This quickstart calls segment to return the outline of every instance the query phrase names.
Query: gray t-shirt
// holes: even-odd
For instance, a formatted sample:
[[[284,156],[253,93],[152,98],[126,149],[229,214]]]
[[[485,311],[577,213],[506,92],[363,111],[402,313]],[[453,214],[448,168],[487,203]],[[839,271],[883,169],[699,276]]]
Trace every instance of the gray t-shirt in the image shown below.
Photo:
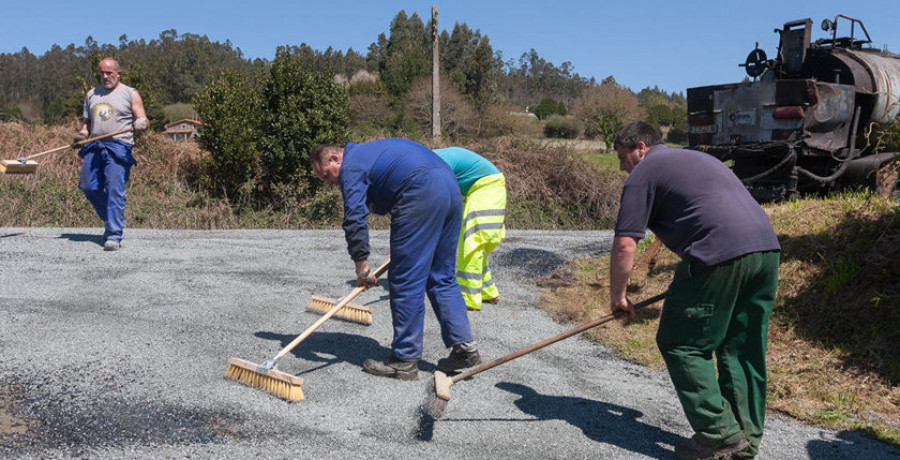
[[[778,241],[767,215],[729,168],[716,158],[702,152],[670,148],[661,144],[652,147],[629,175],[622,192],[621,205],[615,230],[616,236],[628,236],[641,239],[648,228],[671,250],[683,258],[693,258],[706,265],[714,265],[752,252],[780,250]]]
[[[108,90],[101,86],[90,90],[85,97],[83,115],[90,122],[90,138],[122,130],[131,128],[134,120],[132,110],[133,88],[120,83],[114,90]],[[112,137],[133,145],[133,133],[129,131]]]

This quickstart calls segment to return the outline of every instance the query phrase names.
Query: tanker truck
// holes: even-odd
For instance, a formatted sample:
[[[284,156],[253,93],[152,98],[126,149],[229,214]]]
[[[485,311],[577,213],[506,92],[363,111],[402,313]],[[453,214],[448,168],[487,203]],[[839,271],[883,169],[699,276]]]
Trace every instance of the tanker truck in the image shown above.
[[[774,30],[780,37],[775,58],[769,59],[758,44],[741,64],[749,77],[744,82],[687,89],[689,148],[706,152],[727,163],[759,202],[778,200],[809,194],[821,194],[842,187],[870,187],[884,194],[897,194],[898,153],[896,147],[885,149],[879,130],[897,123],[900,110],[900,55],[870,47],[872,42],[861,20],[839,15],[820,24],[827,37],[811,42],[812,21],[808,18],[785,23],[783,28]]]

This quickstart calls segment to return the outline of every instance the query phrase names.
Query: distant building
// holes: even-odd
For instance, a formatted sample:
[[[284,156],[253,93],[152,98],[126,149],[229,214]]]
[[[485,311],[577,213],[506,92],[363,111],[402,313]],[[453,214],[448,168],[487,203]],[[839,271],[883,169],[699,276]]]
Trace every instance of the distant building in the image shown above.
[[[166,124],[163,134],[166,138],[177,141],[192,140],[199,135],[198,130],[203,123],[201,121],[190,119],[182,119],[177,121]]]

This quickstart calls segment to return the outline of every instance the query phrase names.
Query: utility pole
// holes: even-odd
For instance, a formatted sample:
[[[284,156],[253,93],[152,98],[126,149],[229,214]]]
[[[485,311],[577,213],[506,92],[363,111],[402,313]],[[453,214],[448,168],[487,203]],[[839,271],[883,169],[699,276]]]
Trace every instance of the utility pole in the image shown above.
[[[432,77],[433,105],[432,116],[433,120],[432,132],[433,140],[438,143],[441,139],[440,97],[439,53],[439,37],[437,17],[437,5],[432,5],[432,23],[433,45],[433,68]]]

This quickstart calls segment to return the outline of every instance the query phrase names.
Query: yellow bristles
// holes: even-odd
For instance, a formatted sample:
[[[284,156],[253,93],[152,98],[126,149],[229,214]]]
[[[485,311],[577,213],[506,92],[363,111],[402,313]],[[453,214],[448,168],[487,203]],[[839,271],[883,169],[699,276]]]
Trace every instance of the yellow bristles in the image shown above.
[[[2,160],[0,163],[0,173],[5,174],[30,174],[36,171],[38,163],[30,160],[23,162],[16,160]]]
[[[257,365],[248,361],[236,358],[231,358],[225,373],[225,377],[249,386],[260,389],[285,400],[296,401],[304,400],[302,389],[303,379],[274,369],[269,370],[266,374],[257,373]]]
[[[349,303],[335,313],[333,318],[335,318],[368,326],[373,324],[373,316],[374,310],[359,304]],[[306,311],[311,311],[320,314],[325,314],[338,304],[335,300],[325,297],[312,295]]]

